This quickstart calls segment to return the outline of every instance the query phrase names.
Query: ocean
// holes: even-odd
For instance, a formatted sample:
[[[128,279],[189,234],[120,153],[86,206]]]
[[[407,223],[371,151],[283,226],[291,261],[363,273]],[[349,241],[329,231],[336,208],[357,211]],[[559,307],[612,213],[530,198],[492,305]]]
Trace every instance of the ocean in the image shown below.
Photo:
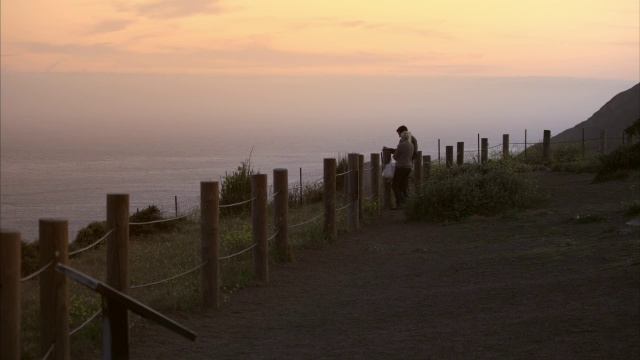
[[[217,140],[208,142],[185,140],[179,143],[149,142],[142,146],[138,144],[120,145],[116,148],[57,146],[39,148],[14,146],[10,147],[3,146],[0,177],[0,211],[2,228],[20,231],[23,240],[32,241],[38,237],[38,220],[45,218],[67,219],[69,224],[69,237],[72,242],[79,230],[93,221],[106,220],[106,195],[110,193],[129,193],[130,213],[152,204],[159,206],[167,216],[175,216],[176,198],[180,214],[199,205],[200,181],[219,181],[228,173],[232,173],[244,161],[250,158],[253,170],[267,175],[271,183],[274,168],[287,168],[291,185],[298,185],[301,175],[304,183],[322,178],[323,170],[323,159],[345,155],[349,152],[356,152],[353,144],[343,146],[314,138],[294,140],[280,138],[278,142],[266,137],[260,143],[256,138],[250,143]],[[362,149],[370,148],[365,152],[360,151],[368,161],[371,152],[378,152],[382,146],[370,141],[363,141]],[[390,141],[394,141],[393,137],[386,136]]]

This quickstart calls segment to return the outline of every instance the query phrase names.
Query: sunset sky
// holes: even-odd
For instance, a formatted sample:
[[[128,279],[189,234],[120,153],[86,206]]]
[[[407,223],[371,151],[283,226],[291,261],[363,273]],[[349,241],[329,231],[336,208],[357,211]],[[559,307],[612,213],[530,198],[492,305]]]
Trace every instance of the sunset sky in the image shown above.
[[[38,72],[99,72],[221,74],[334,74],[440,76],[554,76],[633,80],[640,79],[640,5],[638,0],[436,0],[401,1],[395,0],[271,0],[267,1],[223,0],[3,0],[1,4],[1,65],[3,71]]]

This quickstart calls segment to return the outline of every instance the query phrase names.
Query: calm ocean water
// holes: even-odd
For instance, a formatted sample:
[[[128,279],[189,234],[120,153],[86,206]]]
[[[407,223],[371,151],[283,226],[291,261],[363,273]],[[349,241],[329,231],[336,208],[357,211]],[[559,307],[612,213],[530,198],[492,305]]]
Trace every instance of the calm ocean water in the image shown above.
[[[363,138],[358,144],[352,141],[323,139],[310,137],[294,140],[294,136],[273,138],[253,139],[249,145],[228,140],[224,141],[198,142],[184,141],[173,144],[157,143],[122,145],[116,148],[57,146],[40,148],[13,146],[2,146],[0,211],[2,227],[20,231],[24,240],[32,240],[38,238],[38,220],[44,218],[65,219],[69,221],[69,239],[74,240],[78,230],[93,221],[106,219],[106,194],[111,193],[129,193],[131,213],[152,204],[158,205],[170,216],[175,214],[175,199],[177,195],[179,211],[185,211],[199,204],[199,189],[201,181],[219,181],[226,172],[231,173],[250,155],[254,170],[267,174],[270,183],[274,168],[288,168],[290,183],[298,183],[301,169],[304,182],[322,178],[323,159],[360,151],[368,161],[370,152],[378,152],[384,141],[394,141],[393,134],[379,139]]]

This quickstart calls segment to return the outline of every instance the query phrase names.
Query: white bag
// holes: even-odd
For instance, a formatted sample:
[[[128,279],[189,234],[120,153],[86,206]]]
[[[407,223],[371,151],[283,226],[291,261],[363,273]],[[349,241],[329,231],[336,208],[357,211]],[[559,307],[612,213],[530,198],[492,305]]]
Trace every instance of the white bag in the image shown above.
[[[393,179],[395,170],[395,163],[389,163],[385,165],[384,165],[383,169],[382,176],[384,179],[389,181]]]

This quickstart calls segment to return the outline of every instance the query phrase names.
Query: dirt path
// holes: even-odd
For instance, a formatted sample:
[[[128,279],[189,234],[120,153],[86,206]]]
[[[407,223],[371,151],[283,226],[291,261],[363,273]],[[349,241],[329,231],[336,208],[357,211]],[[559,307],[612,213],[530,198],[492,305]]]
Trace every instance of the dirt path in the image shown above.
[[[630,200],[634,191],[638,191],[638,179],[604,184],[589,184],[592,176],[561,173],[542,173],[539,183],[554,199],[544,208],[509,217],[486,218],[476,217],[464,222],[447,225],[405,222],[401,212],[386,211],[375,224],[367,224],[357,233],[342,237],[338,243],[322,250],[300,252],[295,262],[271,268],[270,285],[241,289],[219,312],[175,313],[169,316],[198,333],[198,340],[191,342],[146,321],[131,330],[132,359],[305,359],[328,358],[353,359],[470,359],[538,358],[587,359],[637,359],[640,355],[640,230],[623,223],[621,202]]]

